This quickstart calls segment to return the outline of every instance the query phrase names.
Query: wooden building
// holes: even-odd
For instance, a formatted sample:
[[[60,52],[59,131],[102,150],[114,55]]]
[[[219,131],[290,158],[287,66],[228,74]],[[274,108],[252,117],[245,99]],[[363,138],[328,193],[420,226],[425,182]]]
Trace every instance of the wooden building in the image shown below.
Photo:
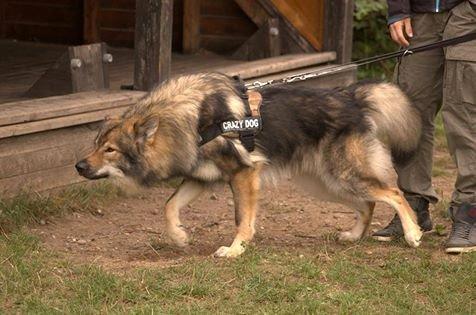
[[[218,71],[230,74],[240,74],[246,81],[267,80],[305,71],[323,69],[331,64],[341,64],[351,60],[353,0],[50,0],[0,0],[0,192],[12,193],[22,189],[46,190],[82,181],[74,172],[73,165],[90,147],[97,126],[106,114],[120,113],[155,84],[175,75],[205,71]],[[351,83],[355,78],[355,69],[351,67],[346,71],[308,81],[304,84],[315,86],[333,86]]]

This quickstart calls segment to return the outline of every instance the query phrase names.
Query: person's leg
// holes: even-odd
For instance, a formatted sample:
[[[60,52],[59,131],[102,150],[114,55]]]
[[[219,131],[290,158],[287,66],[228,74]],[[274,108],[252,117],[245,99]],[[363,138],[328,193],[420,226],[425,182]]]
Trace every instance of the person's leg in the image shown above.
[[[419,226],[425,231],[432,230],[432,225],[428,210],[430,202],[435,204],[438,200],[438,196],[432,186],[431,175],[432,177],[434,126],[434,121],[442,102],[442,88],[444,65],[444,54],[442,49],[437,49],[401,58],[395,67],[394,80],[410,98],[414,106],[420,111],[422,119],[422,132],[421,143],[414,159],[404,167],[397,168],[399,188],[403,191],[410,205],[417,215]],[[412,16],[412,24],[414,36],[410,41],[412,47],[435,42],[442,39],[443,33],[449,13],[425,13]],[[387,227],[373,234],[374,238],[381,241],[389,241],[396,237],[404,236],[400,218],[396,215]]]
[[[450,211],[453,221],[453,228],[446,246],[446,252],[455,253],[471,251],[476,251],[476,40],[466,43],[447,48],[446,53],[444,92],[444,99],[442,112],[448,143],[449,151],[457,166],[457,177],[451,203]],[[470,3],[465,1],[453,9],[444,33],[444,38],[450,38],[476,31],[476,8],[471,7]]]

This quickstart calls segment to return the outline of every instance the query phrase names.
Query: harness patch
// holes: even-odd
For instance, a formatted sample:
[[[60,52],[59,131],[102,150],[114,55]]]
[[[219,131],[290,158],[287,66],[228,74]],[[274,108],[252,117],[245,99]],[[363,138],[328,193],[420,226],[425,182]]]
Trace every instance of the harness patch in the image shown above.
[[[220,123],[220,128],[223,133],[232,132],[254,131],[258,131],[261,130],[262,123],[261,122],[261,118],[259,117],[246,117],[246,118],[239,120],[225,121]]]

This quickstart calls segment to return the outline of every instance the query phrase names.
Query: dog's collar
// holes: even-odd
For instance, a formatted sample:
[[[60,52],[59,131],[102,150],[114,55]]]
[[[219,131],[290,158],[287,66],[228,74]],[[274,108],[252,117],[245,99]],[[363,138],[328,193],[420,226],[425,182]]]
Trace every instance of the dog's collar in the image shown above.
[[[241,96],[246,107],[247,114],[243,119],[237,120],[231,120],[223,121],[218,124],[211,125],[199,134],[200,135],[199,146],[204,145],[222,134],[237,133],[239,139],[247,151],[252,152],[255,146],[255,136],[262,128],[262,123],[260,113],[260,109],[262,102],[262,97],[260,93],[256,91],[245,91]]]

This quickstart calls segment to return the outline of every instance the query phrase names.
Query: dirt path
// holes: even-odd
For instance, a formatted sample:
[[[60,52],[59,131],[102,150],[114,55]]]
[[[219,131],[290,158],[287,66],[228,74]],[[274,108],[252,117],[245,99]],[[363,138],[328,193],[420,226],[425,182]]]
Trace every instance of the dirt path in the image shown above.
[[[93,213],[73,213],[63,218],[49,220],[46,225],[30,227],[32,231],[40,236],[46,247],[62,254],[76,263],[97,263],[107,268],[121,270],[137,267],[158,266],[165,266],[177,264],[191,255],[196,256],[210,256],[219,246],[231,244],[234,234],[234,212],[229,188],[222,186],[204,194],[190,206],[182,210],[182,218],[193,240],[189,248],[182,250],[171,245],[164,232],[163,207],[167,198],[173,193],[173,188],[155,188],[138,197],[120,198]],[[254,244],[258,247],[318,248],[320,243],[332,236],[335,231],[351,228],[354,218],[353,211],[340,205],[318,201],[295,188],[289,181],[284,180],[276,187],[268,187],[263,190],[257,224],[257,231]],[[376,208],[371,230],[378,229],[387,223],[393,215],[393,210],[381,204]],[[437,177],[434,186],[448,198],[452,183],[451,177]],[[435,223],[449,226],[449,222],[441,217],[440,211],[432,210]]]

